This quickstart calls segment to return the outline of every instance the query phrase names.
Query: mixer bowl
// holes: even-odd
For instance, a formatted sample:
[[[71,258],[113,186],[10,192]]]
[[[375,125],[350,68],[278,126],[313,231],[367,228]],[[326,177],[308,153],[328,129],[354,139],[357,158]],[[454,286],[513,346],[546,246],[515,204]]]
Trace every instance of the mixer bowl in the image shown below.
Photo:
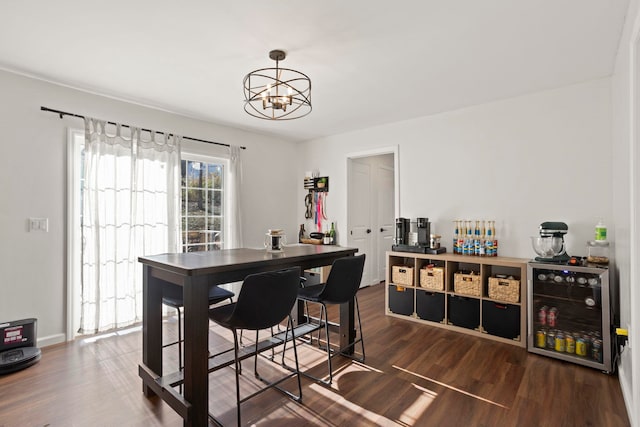
[[[555,256],[563,255],[565,253],[564,242],[562,237],[548,237],[532,236],[531,239],[533,248],[537,255],[543,258],[551,258]]]

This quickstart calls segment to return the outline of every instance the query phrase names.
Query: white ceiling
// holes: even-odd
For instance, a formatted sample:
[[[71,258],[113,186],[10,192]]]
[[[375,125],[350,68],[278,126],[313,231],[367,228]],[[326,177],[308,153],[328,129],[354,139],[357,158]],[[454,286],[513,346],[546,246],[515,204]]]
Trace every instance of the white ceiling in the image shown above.
[[[0,68],[208,121],[296,140],[305,140],[432,114],[611,75],[629,0],[410,0],[402,1],[356,0],[266,0],[218,1],[112,0],[108,2],[58,0],[54,1],[3,1],[0,7]],[[271,49],[284,49],[288,55],[282,66],[296,69],[311,76],[313,112],[304,118],[286,122],[274,122],[253,118],[243,111],[242,78],[251,70],[275,65],[267,56]]]

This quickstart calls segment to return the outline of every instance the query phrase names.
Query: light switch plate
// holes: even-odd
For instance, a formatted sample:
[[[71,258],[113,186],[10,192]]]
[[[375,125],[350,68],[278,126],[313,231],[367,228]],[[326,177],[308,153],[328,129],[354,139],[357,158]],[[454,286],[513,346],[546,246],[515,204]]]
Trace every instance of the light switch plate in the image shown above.
[[[29,218],[29,231],[33,231],[48,232],[48,218]]]

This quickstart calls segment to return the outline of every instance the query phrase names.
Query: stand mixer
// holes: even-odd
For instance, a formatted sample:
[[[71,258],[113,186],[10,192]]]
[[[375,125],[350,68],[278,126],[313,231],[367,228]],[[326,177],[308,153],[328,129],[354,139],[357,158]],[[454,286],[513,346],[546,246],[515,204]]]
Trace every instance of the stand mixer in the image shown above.
[[[533,249],[539,255],[534,259],[537,261],[551,263],[566,263],[570,260],[570,256],[566,252],[564,239],[564,235],[568,233],[568,225],[562,222],[543,222],[539,228],[539,232],[540,236],[535,236],[531,237]]]

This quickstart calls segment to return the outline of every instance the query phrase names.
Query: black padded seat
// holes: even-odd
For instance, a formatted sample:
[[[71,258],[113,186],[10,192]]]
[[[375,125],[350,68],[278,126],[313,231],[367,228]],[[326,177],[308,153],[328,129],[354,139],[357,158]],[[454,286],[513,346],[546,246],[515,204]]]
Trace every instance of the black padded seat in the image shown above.
[[[162,303],[176,309],[181,309],[184,304],[182,293],[182,287],[175,285],[165,287],[163,294]],[[209,305],[213,305],[229,299],[231,303],[235,295],[234,293],[218,286],[210,286],[208,298],[209,300]]]
[[[171,284],[167,284],[164,288],[162,302],[165,305],[177,310],[178,326],[178,340],[170,343],[164,344],[162,348],[174,345],[178,345],[178,359],[179,369],[183,369],[182,358],[182,348],[181,343],[183,342],[182,331],[182,315],[181,311],[184,305],[183,295],[181,286]],[[210,306],[217,304],[226,300],[233,302],[234,293],[215,285],[217,286],[210,286],[209,291],[208,302]]]

